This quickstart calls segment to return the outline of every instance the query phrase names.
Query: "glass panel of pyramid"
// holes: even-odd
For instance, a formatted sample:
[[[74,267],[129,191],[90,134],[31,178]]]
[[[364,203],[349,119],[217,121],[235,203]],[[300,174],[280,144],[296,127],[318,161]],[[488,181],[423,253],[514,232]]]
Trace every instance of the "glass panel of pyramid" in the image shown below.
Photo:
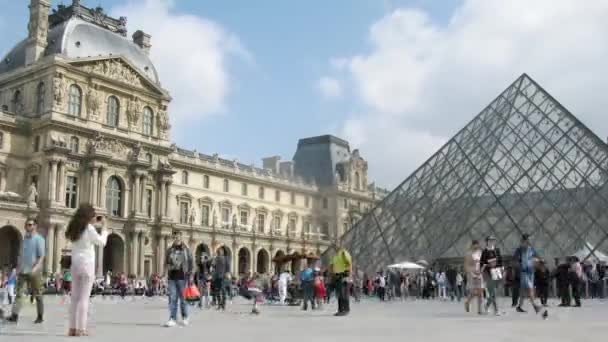
[[[519,244],[522,233],[530,234],[532,244],[547,261],[572,255],[585,259],[600,260],[608,258],[608,186],[607,182],[608,146],[528,76],[524,74],[520,77],[358,223],[342,237],[342,243],[352,254],[356,265],[369,272],[374,272],[390,264],[403,261],[459,261],[474,238],[482,241],[489,235],[496,236],[503,254],[511,254]]]

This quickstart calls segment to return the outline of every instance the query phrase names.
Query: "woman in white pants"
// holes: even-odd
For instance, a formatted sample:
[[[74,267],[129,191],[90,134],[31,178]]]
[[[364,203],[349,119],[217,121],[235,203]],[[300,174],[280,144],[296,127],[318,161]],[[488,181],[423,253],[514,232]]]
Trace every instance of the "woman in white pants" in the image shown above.
[[[108,237],[108,233],[104,226],[104,222],[103,217],[99,216],[96,217],[94,208],[88,204],[83,204],[78,209],[72,218],[65,233],[67,239],[72,242],[72,260],[71,267],[72,281],[71,302],[69,316],[69,336],[88,336],[87,325],[89,299],[93,283],[95,278],[94,274],[95,270],[95,251],[94,246],[105,246]],[[101,226],[101,234],[98,233],[94,224]]]

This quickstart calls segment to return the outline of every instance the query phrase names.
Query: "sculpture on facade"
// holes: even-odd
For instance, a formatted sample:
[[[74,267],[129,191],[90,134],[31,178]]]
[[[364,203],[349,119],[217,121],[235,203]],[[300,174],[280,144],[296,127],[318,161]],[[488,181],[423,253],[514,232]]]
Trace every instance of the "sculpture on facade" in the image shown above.
[[[65,136],[61,134],[53,132],[53,133],[50,134],[50,142],[51,146],[66,147],[67,147],[67,141]]]
[[[62,74],[57,74],[55,78],[53,80],[53,93],[54,103],[57,108],[61,107],[64,101],[65,97],[66,90],[65,89],[65,82]]]
[[[101,99],[98,91],[97,90],[97,85],[87,86],[87,110],[89,114],[92,119],[98,119],[101,106]]]
[[[38,195],[36,184],[32,182],[29,188],[28,193],[26,199],[27,199],[27,203],[30,208],[36,208],[37,206],[36,202]]]
[[[189,220],[190,225],[193,225],[196,221],[196,211],[194,207],[194,205],[191,209],[190,213]]]
[[[157,127],[159,131],[161,138],[166,138],[167,136],[167,132],[171,127],[166,111],[162,110],[158,110],[157,121]]]
[[[131,159],[135,161],[137,161],[139,158],[141,154],[142,148],[142,146],[140,142],[137,142],[134,146],[131,153]]]
[[[235,229],[237,228],[237,217],[235,213],[232,218],[232,228]]]
[[[212,219],[212,225],[215,229],[217,226],[218,220],[217,215],[215,209],[213,210]]]
[[[133,100],[131,100],[128,102],[126,111],[128,122],[130,126],[137,126],[142,108],[141,102],[139,98],[140,97],[135,96]]]

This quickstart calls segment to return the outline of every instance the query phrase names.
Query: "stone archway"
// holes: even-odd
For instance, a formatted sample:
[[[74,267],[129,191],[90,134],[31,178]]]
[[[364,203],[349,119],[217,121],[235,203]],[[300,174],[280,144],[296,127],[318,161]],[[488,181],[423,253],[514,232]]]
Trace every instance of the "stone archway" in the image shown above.
[[[259,274],[264,274],[269,272],[269,253],[264,249],[262,249],[258,251],[257,255],[257,259],[256,272]]]
[[[250,252],[247,248],[243,247],[238,251],[238,274],[240,275],[244,275],[249,273],[251,268],[250,269],[251,263],[251,254]]]
[[[124,260],[125,246],[124,242],[120,236],[116,234],[109,234],[107,242],[104,248],[103,259],[103,271],[105,275],[109,270],[114,274],[125,272],[124,265]]]
[[[236,270],[233,269],[232,254],[232,252],[230,248],[224,245],[221,246],[216,249],[216,256],[219,255],[218,251],[222,250],[227,264],[230,268],[232,274],[234,274]]]
[[[275,261],[275,273],[280,273],[283,269],[284,262]],[[285,256],[285,252],[281,250],[280,250],[275,253],[275,257],[273,258],[280,258]]]
[[[201,243],[196,247],[195,254],[195,263],[197,264],[203,259],[201,259],[203,255],[210,257],[210,248],[205,243]]]
[[[13,226],[5,226],[0,229],[0,270],[6,266],[12,267],[17,267],[18,258],[21,246],[22,237],[19,231]]]

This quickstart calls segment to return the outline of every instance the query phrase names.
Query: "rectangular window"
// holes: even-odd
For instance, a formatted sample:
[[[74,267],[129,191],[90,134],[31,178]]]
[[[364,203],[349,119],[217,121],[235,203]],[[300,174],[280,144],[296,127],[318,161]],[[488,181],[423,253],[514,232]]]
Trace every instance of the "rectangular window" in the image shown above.
[[[146,189],[146,212],[148,217],[151,218],[152,218],[153,198],[153,190],[151,189]]]
[[[259,198],[260,199],[264,199],[265,195],[265,191],[264,187],[260,187],[258,192]]]
[[[34,152],[39,152],[40,146],[40,136],[36,136],[34,141],[34,145],[33,148]]]
[[[4,133],[2,132],[0,132],[0,149],[3,149],[4,145],[3,147],[4,143]]]
[[[265,230],[265,214],[261,213],[257,215],[257,220],[258,232],[263,233]]]
[[[225,192],[229,192],[229,181],[228,179],[224,179],[223,184],[223,191]]]
[[[203,178],[203,186],[205,189],[209,189],[210,183],[210,179],[208,175],[204,175]]]
[[[296,196],[294,192],[291,192],[291,196],[290,201],[291,205],[295,205],[296,203]]]
[[[323,222],[321,228],[321,234],[327,236],[329,235],[329,223],[327,222]]]
[[[230,222],[230,209],[228,208],[222,208],[222,222],[229,224]]]
[[[273,229],[276,231],[280,231],[281,229],[281,217],[279,216],[275,216],[274,219],[274,225]]]
[[[324,197],[322,201],[323,201],[323,209],[328,209],[328,199]]]
[[[67,176],[66,183],[66,196],[65,203],[66,207],[71,208],[77,208],[78,204],[78,190],[77,177],[73,176]]]
[[[348,209],[348,200],[346,199],[344,199],[343,202],[344,209]]]
[[[246,183],[242,183],[242,192],[241,190],[242,196],[247,196],[248,192],[248,187]]]
[[[275,193],[275,200],[276,202],[280,202],[281,192],[278,190],[276,190]]]
[[[240,215],[240,224],[245,226],[246,225],[248,224],[248,211],[244,210],[241,210]]]
[[[305,198],[305,207],[308,208],[309,208],[310,204],[310,198],[311,197],[307,196]]]
[[[183,224],[187,224],[188,222],[189,207],[187,202],[180,202],[180,223]]]
[[[293,218],[293,217],[289,219],[289,230],[290,232],[295,233],[296,231],[296,218]]]
[[[348,224],[349,223],[345,222],[343,224],[343,232],[342,232],[343,234],[348,231]]]
[[[210,214],[210,206],[208,205],[203,205],[201,209],[202,223],[203,226],[209,226]]]

